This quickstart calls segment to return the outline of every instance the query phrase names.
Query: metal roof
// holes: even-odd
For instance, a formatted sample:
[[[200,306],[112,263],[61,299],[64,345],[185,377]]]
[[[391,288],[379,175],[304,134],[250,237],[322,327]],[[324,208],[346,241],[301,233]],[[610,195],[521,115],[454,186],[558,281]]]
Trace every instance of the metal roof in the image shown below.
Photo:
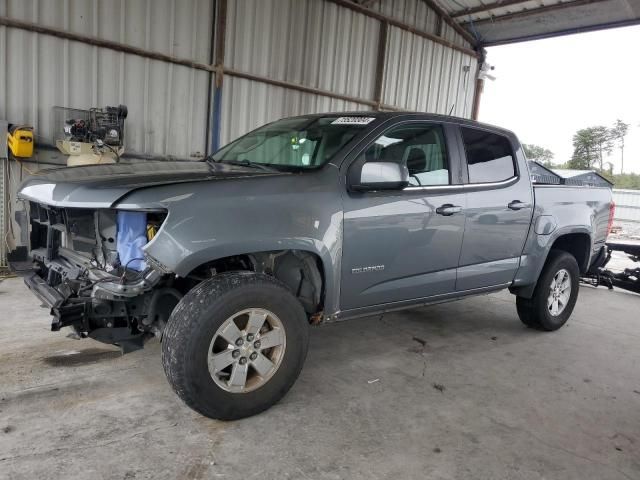
[[[640,0],[438,0],[448,14],[477,38],[480,45],[487,46],[549,37],[615,27],[640,24]]]
[[[476,39],[477,46],[489,46],[609,28],[640,24],[640,0],[422,0],[428,5],[439,9],[449,16],[448,20],[461,26]],[[379,4],[393,2],[397,0],[352,0],[379,10]]]

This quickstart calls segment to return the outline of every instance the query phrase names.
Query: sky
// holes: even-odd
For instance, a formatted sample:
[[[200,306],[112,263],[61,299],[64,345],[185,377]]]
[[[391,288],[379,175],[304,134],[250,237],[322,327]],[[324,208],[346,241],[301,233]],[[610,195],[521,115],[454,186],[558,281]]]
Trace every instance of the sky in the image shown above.
[[[617,118],[631,125],[625,142],[624,159],[624,172],[640,173],[640,52],[640,26],[634,26],[487,48],[487,62],[495,68],[492,73],[497,80],[486,80],[481,99],[479,120],[504,127],[515,132],[522,143],[533,143],[549,149],[555,154],[554,162],[563,163],[571,158],[573,134],[579,129],[596,125],[612,126]],[[620,149],[615,149],[611,156],[604,160],[614,163],[614,173],[620,173]]]

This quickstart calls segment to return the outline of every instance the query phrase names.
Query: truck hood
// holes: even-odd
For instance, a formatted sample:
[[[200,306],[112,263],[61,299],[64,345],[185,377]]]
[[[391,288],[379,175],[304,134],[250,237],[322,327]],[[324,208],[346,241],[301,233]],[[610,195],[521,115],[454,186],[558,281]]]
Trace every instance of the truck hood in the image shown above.
[[[26,180],[22,185],[18,193],[19,198],[59,207],[100,208],[109,208],[130,192],[142,188],[171,184],[200,181],[209,181],[260,176],[284,175],[287,173],[275,171],[271,172],[243,166],[218,163],[209,163],[202,161],[187,162],[167,161],[148,161],[129,164],[109,164],[59,168],[44,170]]]

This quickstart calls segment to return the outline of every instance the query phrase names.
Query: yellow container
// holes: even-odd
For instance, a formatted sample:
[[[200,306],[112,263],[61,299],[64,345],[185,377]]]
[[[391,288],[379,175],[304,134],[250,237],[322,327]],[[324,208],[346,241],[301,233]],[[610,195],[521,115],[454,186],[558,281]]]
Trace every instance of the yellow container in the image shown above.
[[[13,156],[21,158],[28,158],[33,155],[34,139],[33,128],[26,126],[12,126],[7,134],[7,144]]]

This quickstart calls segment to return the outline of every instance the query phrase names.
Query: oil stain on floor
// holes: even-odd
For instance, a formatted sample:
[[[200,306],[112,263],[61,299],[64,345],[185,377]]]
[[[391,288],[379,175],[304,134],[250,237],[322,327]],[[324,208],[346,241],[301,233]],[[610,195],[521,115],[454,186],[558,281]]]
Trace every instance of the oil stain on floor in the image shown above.
[[[108,350],[93,348],[89,349],[81,350],[72,350],[45,357],[43,357],[44,363],[54,367],[71,367],[80,366],[86,364],[91,364],[122,357],[122,353],[118,350]]]

